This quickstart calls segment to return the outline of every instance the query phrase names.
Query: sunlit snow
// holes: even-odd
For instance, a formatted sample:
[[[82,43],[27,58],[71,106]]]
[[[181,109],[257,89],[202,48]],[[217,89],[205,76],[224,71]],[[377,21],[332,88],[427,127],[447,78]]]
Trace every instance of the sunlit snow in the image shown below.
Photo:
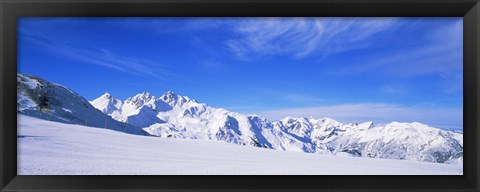
[[[273,150],[249,146],[242,146],[222,142],[201,140],[179,139],[173,139],[133,135],[106,129],[59,123],[18,114],[18,175],[143,175],[226,174],[241,175],[248,174],[329,175],[367,175],[371,174],[392,175],[462,175],[462,165],[445,164],[400,160],[349,157],[313,154]]]

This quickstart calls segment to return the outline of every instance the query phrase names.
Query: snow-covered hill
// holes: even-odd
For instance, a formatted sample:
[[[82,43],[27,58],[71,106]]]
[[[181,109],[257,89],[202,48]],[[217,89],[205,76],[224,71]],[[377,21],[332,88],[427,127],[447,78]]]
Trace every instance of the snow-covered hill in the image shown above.
[[[463,175],[462,165],[433,163],[404,160],[376,159],[300,153],[259,148],[205,140],[173,139],[133,135],[105,129],[48,121],[24,115],[19,113],[18,136],[18,154],[17,175],[186,175],[216,175],[220,174],[231,175],[372,175]]]
[[[149,135],[140,128],[117,121],[113,119],[109,116],[104,114],[91,105],[88,101],[78,94],[67,88],[61,85],[51,83],[40,78],[17,73],[17,111],[20,113],[48,120],[74,124],[77,124],[110,129],[123,132],[142,135]]]
[[[243,145],[248,145],[290,151],[325,154],[331,154],[363,157],[412,160],[443,163],[462,163],[463,151],[463,134],[434,128],[417,122],[409,123],[392,122],[383,126],[377,126],[372,122],[358,123],[341,123],[329,118],[320,119],[287,117],[279,121],[271,121],[256,115],[245,115],[219,108],[215,108],[169,91],[158,98],[148,93],[142,93],[129,98],[124,103],[109,94],[105,94],[90,102],[98,109],[109,115],[116,120],[129,123],[139,127],[144,127],[144,130],[153,135],[166,138],[182,138],[221,141]]]

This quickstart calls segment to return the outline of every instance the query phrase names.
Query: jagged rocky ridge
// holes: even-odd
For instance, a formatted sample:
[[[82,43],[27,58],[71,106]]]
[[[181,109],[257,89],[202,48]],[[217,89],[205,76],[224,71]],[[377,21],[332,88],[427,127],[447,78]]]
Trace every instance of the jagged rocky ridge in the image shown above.
[[[141,135],[151,135],[168,138],[180,138],[212,140],[281,150],[325,154],[343,155],[363,157],[397,159],[403,159],[442,163],[463,163],[463,134],[442,130],[419,123],[405,123],[393,122],[382,126],[369,122],[359,124],[355,123],[341,123],[329,118],[316,119],[311,117],[303,118],[287,117],[279,121],[271,121],[256,115],[247,115],[233,112],[219,108],[214,108],[187,97],[168,92],[158,98],[148,93],[142,93],[122,101],[107,93],[96,99],[89,102],[78,94],[63,86],[45,81],[39,78],[21,74],[17,74],[17,112],[49,120],[95,127],[111,129],[124,132]]]
[[[129,98],[124,102],[114,98],[107,93],[90,102],[98,109],[118,120],[140,127],[152,135],[169,138],[178,138],[201,139],[221,141],[243,145],[249,145],[281,150],[326,154],[346,155],[350,156],[393,159],[403,159],[443,163],[462,163],[463,157],[463,134],[434,128],[417,122],[411,123],[405,123],[393,122],[380,127],[372,122],[358,123],[341,123],[329,118],[320,119],[287,117],[279,121],[271,121],[256,115],[245,115],[219,108],[215,108],[169,91],[158,98],[148,93],[142,93]]]

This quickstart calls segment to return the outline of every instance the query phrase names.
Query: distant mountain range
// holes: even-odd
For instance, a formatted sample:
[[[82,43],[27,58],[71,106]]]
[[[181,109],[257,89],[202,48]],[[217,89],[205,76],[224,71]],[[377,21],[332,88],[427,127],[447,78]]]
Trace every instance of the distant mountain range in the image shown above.
[[[311,117],[287,117],[279,121],[271,121],[256,115],[247,115],[229,111],[225,109],[212,107],[189,98],[169,91],[158,98],[146,92],[141,93],[122,101],[107,93],[94,100],[89,102],[78,94],[63,86],[48,82],[40,78],[17,73],[17,109],[19,113],[50,120],[110,129],[135,134],[171,138],[212,140],[244,145],[248,145],[281,150],[311,153],[377,158],[414,160],[441,163],[463,163],[463,134],[456,132],[438,129],[418,122],[408,123],[393,122],[382,126],[376,125],[372,122],[359,123],[341,123],[329,118],[316,119]]]

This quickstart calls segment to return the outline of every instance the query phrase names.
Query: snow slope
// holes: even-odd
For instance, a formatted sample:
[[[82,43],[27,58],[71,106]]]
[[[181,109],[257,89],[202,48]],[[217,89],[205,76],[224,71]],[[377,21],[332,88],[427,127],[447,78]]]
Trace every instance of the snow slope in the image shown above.
[[[404,160],[397,160],[351,157],[302,153],[266,149],[248,146],[242,146],[222,142],[202,140],[178,139],[173,139],[127,134],[106,129],[48,121],[21,114],[18,114],[18,166],[17,170],[19,175],[133,175],[137,174],[146,175],[223,174],[244,175],[249,174],[312,175],[463,175],[462,165],[433,163]]]
[[[75,124],[88,125],[88,126],[101,127],[128,133],[143,135],[148,134],[140,128],[117,121],[93,107],[88,101],[78,94],[71,90],[61,85],[51,83],[40,78],[17,73],[17,112],[53,121]]]
[[[122,102],[108,94],[106,94],[90,102],[97,108],[119,121],[127,122],[139,127],[143,127],[149,134],[165,138],[200,139],[204,140],[223,141],[234,144],[255,146],[280,150],[324,154],[329,154],[390,159],[400,159],[444,163],[462,163],[463,151],[463,134],[434,128],[417,122],[409,123],[403,123],[393,122],[380,127],[372,122],[359,123],[341,123],[329,118],[315,119],[311,117],[305,118],[287,117],[279,121],[271,121],[256,115],[245,115],[219,108],[215,108],[169,91],[158,98],[146,92],[134,96]]]

